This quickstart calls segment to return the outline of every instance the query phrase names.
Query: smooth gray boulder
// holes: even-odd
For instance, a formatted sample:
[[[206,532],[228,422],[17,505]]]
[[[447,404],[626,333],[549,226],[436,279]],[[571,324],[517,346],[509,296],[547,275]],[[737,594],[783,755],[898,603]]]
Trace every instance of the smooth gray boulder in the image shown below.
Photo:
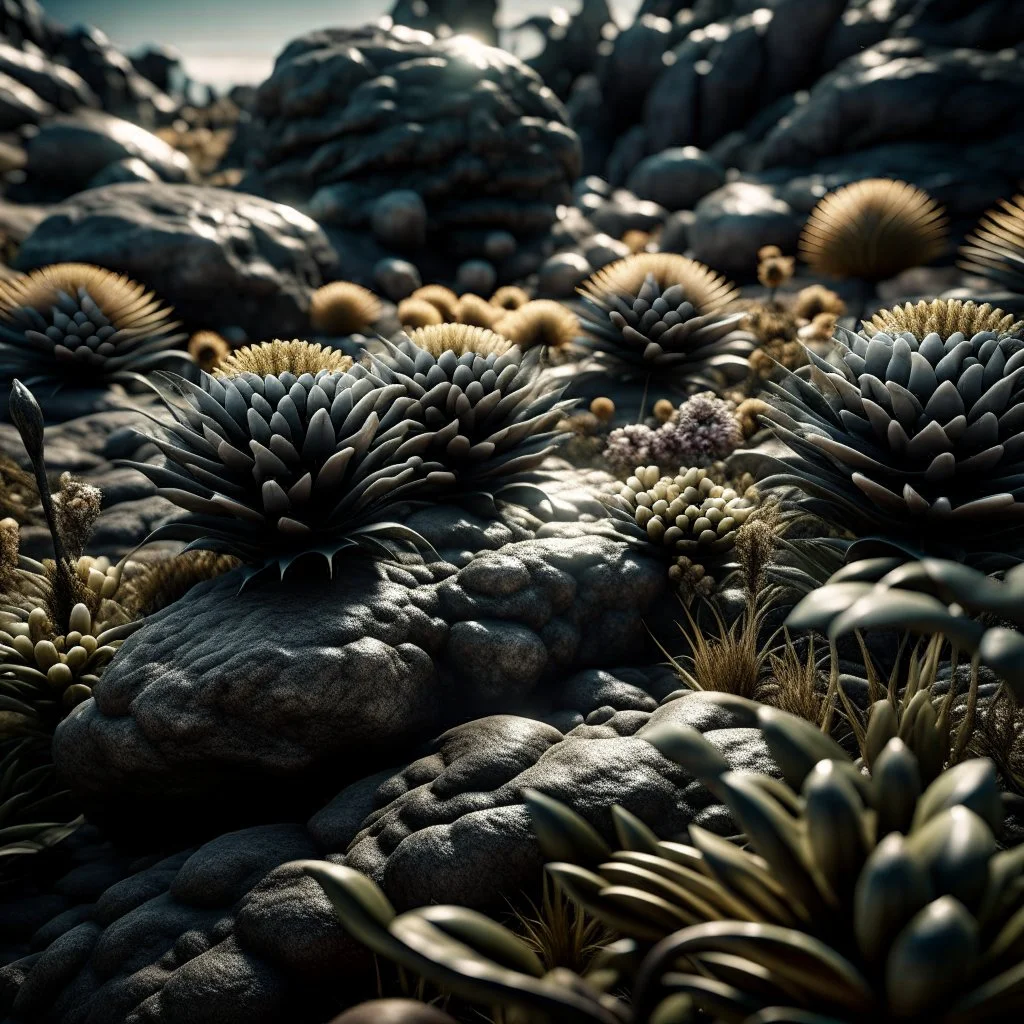
[[[646,158],[635,167],[627,179],[627,187],[640,198],[653,201],[670,211],[689,210],[704,196],[725,184],[726,178],[725,170],[718,161],[696,147],[687,146],[668,149]]]
[[[663,838],[680,838],[691,821],[724,835],[734,831],[727,814],[704,788],[643,740],[647,730],[667,720],[699,729],[737,770],[774,771],[763,744],[746,713],[718,695],[697,693],[656,701],[671,681],[659,670],[605,670],[600,679],[566,679],[563,698],[581,701],[577,713],[592,720],[565,733],[542,721],[509,715],[491,716],[450,729],[427,748],[418,761],[347,786],[303,824],[279,823],[243,829],[145,866],[75,904],[36,931],[29,956],[0,970],[0,1012],[10,1024],[221,1024],[225,1021],[253,1024],[319,1024],[344,1007],[376,993],[372,958],[341,928],[324,893],[302,870],[306,858],[340,860],[373,876],[401,909],[436,900],[504,914],[510,901],[539,889],[542,863],[521,792],[530,786],[571,804],[611,840],[610,806],[617,802],[642,818]],[[590,705],[616,689],[624,710]]]
[[[332,279],[338,258],[318,225],[295,209],[257,197],[209,186],[129,183],[110,185],[80,194],[53,208],[22,245],[15,264],[19,270],[29,270],[58,261],[90,262],[128,275],[153,290],[190,329],[215,329],[239,326],[252,338],[298,337],[308,332],[308,308],[312,290]]]
[[[0,45],[0,71],[29,88],[45,102],[63,111],[69,111],[81,107],[99,107],[99,100],[81,77],[71,69],[48,59],[43,54],[20,50],[2,41]]]

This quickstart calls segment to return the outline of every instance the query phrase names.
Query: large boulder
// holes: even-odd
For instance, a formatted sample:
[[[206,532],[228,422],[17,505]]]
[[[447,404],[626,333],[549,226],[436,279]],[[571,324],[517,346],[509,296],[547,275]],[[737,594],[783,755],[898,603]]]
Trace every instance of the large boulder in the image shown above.
[[[342,790],[306,822],[253,826],[183,850],[125,876],[122,864],[111,864],[113,882],[103,892],[87,886],[80,897],[50,900],[56,917],[39,926],[27,944],[32,953],[0,971],[0,1010],[12,1024],[221,1024],[238,1021],[247,1024],[320,1024],[335,1012],[373,994],[373,960],[339,925],[328,898],[303,870],[303,858],[341,860],[371,875],[400,910],[437,900],[505,914],[509,901],[539,890],[542,860],[522,797],[528,786],[570,803],[611,840],[610,806],[615,802],[645,819],[663,838],[679,838],[691,821],[725,836],[735,830],[726,812],[705,789],[643,739],[648,730],[667,721],[701,730],[736,770],[773,771],[762,741],[743,710],[711,693],[657,700],[670,684],[663,674],[632,671],[570,679],[552,692],[555,703],[571,700],[589,721],[564,733],[546,722],[511,715],[493,716],[459,726],[439,737],[417,762],[361,780]],[[13,912],[10,920],[37,921],[46,905],[33,895],[30,913]]]
[[[543,523],[523,511],[487,521],[456,507],[438,506],[402,520],[436,547],[441,561],[406,566],[340,555],[333,581],[286,578],[282,584],[241,588],[239,570],[198,586],[185,601],[154,615],[126,642],[88,700],[61,724],[53,747],[58,768],[93,814],[112,824],[145,818],[163,829],[265,819],[300,800],[315,800],[327,766],[330,779],[353,778],[403,755],[411,745],[468,716],[548,705],[547,687],[571,670],[644,657],[649,639],[644,623],[672,610],[664,564],[626,544],[603,524]],[[567,519],[602,510],[572,472],[551,500]]]
[[[438,248],[454,261],[484,254],[488,234],[509,231],[521,245],[538,242],[554,219],[557,206],[566,201],[580,165],[579,141],[566,123],[565,109],[539,76],[509,54],[461,37],[438,40],[428,34],[399,27],[370,26],[356,30],[325,30],[296,39],[279,55],[272,75],[258,89],[242,188],[306,209],[321,222],[351,231],[370,228],[378,197],[396,190],[417,192],[426,207],[426,242],[417,261],[440,259]]]
[[[69,68],[53,62],[39,54],[20,50],[5,43],[0,43],[0,72],[27,86],[45,102],[63,111],[70,111],[80,107],[96,107],[100,104],[95,94],[81,77]]]
[[[15,264],[24,271],[59,261],[84,261],[124,273],[155,291],[191,329],[241,328],[250,338],[297,337],[307,330],[310,293],[332,277],[337,257],[322,231],[307,217],[289,207],[253,196],[205,186],[129,183],[88,190],[53,208],[48,216],[23,243]]]

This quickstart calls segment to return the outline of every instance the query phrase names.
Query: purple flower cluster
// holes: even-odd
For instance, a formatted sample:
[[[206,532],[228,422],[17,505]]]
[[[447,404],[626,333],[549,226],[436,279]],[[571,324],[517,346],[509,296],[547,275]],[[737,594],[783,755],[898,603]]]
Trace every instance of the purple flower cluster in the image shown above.
[[[652,464],[671,469],[706,466],[734,451],[742,441],[741,429],[730,404],[716,397],[710,391],[695,395],[682,404],[668,421],[656,428],[643,424],[634,424],[613,430],[609,435],[603,457],[615,468],[632,472],[636,466]]]

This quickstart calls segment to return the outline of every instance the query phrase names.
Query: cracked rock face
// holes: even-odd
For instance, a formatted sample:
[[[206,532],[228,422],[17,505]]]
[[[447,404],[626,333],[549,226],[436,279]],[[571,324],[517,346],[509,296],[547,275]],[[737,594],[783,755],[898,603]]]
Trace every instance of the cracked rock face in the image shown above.
[[[240,329],[253,338],[299,336],[308,331],[308,310],[311,291],[332,278],[337,258],[325,235],[313,221],[292,208],[257,197],[214,187],[127,182],[84,191],[54,208],[21,245],[16,268],[26,271],[55,262],[88,262],[122,273],[149,287],[191,329]]]
[[[144,819],[164,830],[187,823],[249,823],[317,798],[325,768],[333,781],[358,778],[400,756],[414,744],[474,714],[552,708],[552,682],[575,670],[643,659],[648,639],[644,620],[672,610],[664,565],[625,543],[601,524],[542,522],[523,511],[486,521],[456,507],[435,506],[405,520],[437,548],[442,561],[406,566],[341,557],[332,582],[296,578],[240,591],[238,571],[196,587],[187,599],[156,614],[126,642],[93,693],[60,727],[54,743],[56,764],[90,812],[111,825]],[[571,473],[553,502],[553,513],[576,518],[595,502]]]
[[[307,822],[263,825],[234,832],[128,873],[105,888],[64,885],[66,909],[35,932],[28,956],[0,970],[0,1014],[18,1024],[279,1024],[319,1024],[341,1009],[373,994],[373,961],[342,930],[323,891],[302,872],[302,859],[342,860],[372,875],[400,909],[436,900],[496,911],[507,908],[506,898],[538,890],[542,862],[521,796],[528,786],[569,802],[611,839],[610,805],[615,802],[657,825],[663,838],[679,837],[691,821],[725,835],[734,827],[709,793],[644,741],[645,731],[668,720],[699,729],[738,770],[773,770],[762,742],[742,712],[712,694],[688,694],[657,702],[673,680],[661,670],[584,671],[557,684],[554,704],[576,703],[576,715],[588,718],[565,734],[547,722],[510,715],[490,716],[452,728],[427,747],[423,757],[401,769],[382,772],[345,787]]]
[[[320,222],[344,229],[370,228],[377,199],[397,189],[414,192],[425,203],[427,252],[439,238],[453,259],[483,255],[486,236],[497,230],[510,232],[519,243],[541,236],[554,220],[557,204],[568,202],[570,186],[580,170],[580,149],[561,103],[535,72],[507,53],[459,36],[444,40],[399,26],[389,29],[369,26],[355,30],[324,30],[293,40],[278,58],[272,75],[259,87],[244,189],[303,207]]]

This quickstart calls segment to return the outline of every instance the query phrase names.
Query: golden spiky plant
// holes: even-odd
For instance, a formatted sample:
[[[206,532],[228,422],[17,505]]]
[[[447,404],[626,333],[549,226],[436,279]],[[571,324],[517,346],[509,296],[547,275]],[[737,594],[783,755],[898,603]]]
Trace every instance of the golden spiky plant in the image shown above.
[[[540,346],[556,349],[566,346],[582,333],[579,318],[565,306],[553,300],[535,300],[527,303],[498,320],[493,329],[524,349]]]
[[[15,377],[32,386],[39,383],[61,387],[88,387],[129,380],[152,369],[177,363],[192,363],[187,353],[171,351],[184,337],[174,333],[179,324],[171,320],[172,312],[142,286],[125,276],[85,263],[54,264],[17,277],[0,279],[0,385],[6,391]]]
[[[491,305],[509,311],[516,310],[530,301],[529,294],[523,289],[517,286],[503,286],[496,291],[489,300]]]
[[[195,333],[190,337],[188,345],[188,352],[194,358],[201,369],[207,372],[213,372],[231,353],[231,346],[219,333],[209,330],[202,330]]]
[[[493,306],[480,296],[468,292],[460,298],[456,320],[460,323],[480,327],[491,328],[504,314],[504,310]]]
[[[458,322],[459,298],[452,290],[437,284],[429,284],[416,289],[409,297],[422,300],[431,303],[441,314],[444,323]]]
[[[959,250],[960,259],[958,265],[963,269],[979,275],[1012,292],[1024,295],[1024,192],[1008,200],[1002,198],[997,206],[987,212]]]
[[[915,304],[910,303],[879,311],[863,324],[863,332],[870,337],[882,332],[893,337],[906,331],[920,339],[934,332],[944,341],[957,332],[969,339],[982,332],[1004,335],[1016,332],[1024,326],[1024,321],[1017,321],[1014,316],[987,304],[978,305],[972,301],[937,299],[929,302],[922,300]]]
[[[334,373],[347,371],[353,364],[352,358],[335,349],[301,340],[275,341],[240,348],[234,351],[216,367],[214,375],[219,378],[233,377],[247,372],[262,376],[289,373],[299,376],[306,373],[315,374],[323,370]]]
[[[890,278],[908,268],[928,264],[942,253],[947,239],[947,219],[942,207],[921,189],[900,180],[877,178],[857,181],[828,194],[815,206],[800,237],[799,254],[815,271],[838,278],[859,278],[874,281]]]
[[[314,291],[310,301],[309,317],[311,325],[316,332],[334,337],[340,337],[368,331],[381,316],[382,306],[378,297],[368,289],[351,282],[337,280]]]
[[[512,341],[488,329],[476,326],[457,323],[446,323],[439,325],[430,325],[411,332],[409,337],[416,346],[436,358],[447,352],[451,352],[458,356],[473,353],[483,356],[494,355],[502,355],[509,352],[515,346]]]
[[[404,329],[413,329],[443,323],[444,319],[439,309],[433,304],[424,299],[410,297],[402,300],[398,305],[397,310],[398,320]]]

